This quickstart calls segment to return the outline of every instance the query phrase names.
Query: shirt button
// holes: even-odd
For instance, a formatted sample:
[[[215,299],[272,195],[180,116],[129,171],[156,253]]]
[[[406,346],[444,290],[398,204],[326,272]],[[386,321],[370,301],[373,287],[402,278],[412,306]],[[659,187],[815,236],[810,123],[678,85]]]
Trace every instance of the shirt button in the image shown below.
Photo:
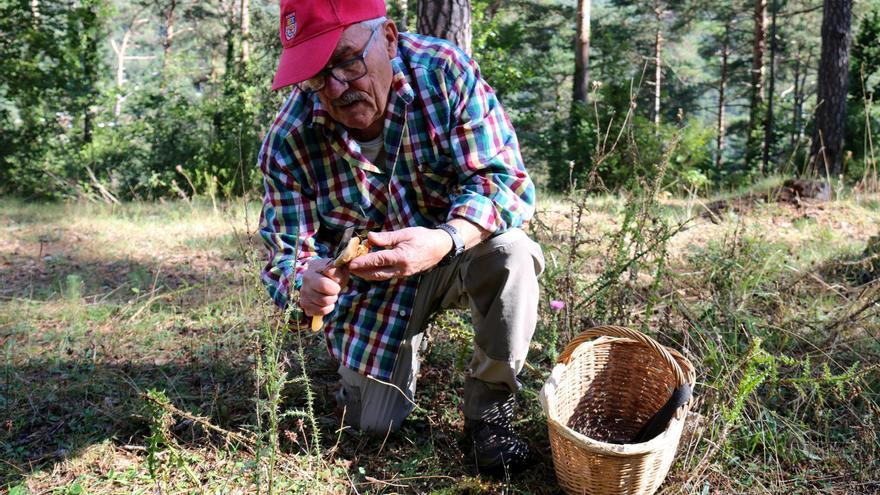
[[[405,317],[407,314],[408,313],[404,310],[400,310],[399,312],[399,316],[401,317]]]

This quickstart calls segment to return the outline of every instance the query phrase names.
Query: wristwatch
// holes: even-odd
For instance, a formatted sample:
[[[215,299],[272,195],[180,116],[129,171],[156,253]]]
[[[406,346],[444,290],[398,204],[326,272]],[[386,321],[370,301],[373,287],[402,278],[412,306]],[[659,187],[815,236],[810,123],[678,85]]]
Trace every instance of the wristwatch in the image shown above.
[[[436,226],[435,228],[446,232],[452,238],[453,246],[451,250],[442,258],[438,264],[438,266],[444,266],[449,264],[453,260],[460,256],[464,251],[464,242],[458,233],[457,229],[448,223],[444,223]]]

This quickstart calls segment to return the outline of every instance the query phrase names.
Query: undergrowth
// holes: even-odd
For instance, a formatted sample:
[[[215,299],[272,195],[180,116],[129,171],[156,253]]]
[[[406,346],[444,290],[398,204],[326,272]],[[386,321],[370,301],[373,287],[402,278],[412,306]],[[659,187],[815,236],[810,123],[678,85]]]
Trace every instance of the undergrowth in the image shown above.
[[[202,200],[162,205],[57,205],[54,214],[21,204],[4,202],[1,215],[11,244],[0,244],[3,259],[0,340],[4,362],[0,408],[7,419],[0,430],[0,487],[18,494],[85,490],[95,493],[129,493],[134,490],[196,493],[558,493],[537,393],[558,356],[572,338],[594,325],[615,324],[637,329],[682,352],[696,368],[697,381],[688,430],[662,493],[871,493],[880,490],[878,419],[880,303],[876,237],[880,219],[874,195],[816,206],[760,204],[712,218],[703,216],[700,198],[667,198],[661,186],[678,138],[672,136],[659,163],[640,166],[648,175],[634,178],[627,190],[610,195],[594,177],[564,196],[543,201],[528,231],[542,244],[547,262],[541,281],[539,323],[525,371],[517,425],[542,457],[536,466],[519,477],[500,481],[466,471],[456,439],[461,435],[461,391],[474,337],[467,313],[447,312],[433,320],[419,383],[418,406],[399,433],[380,440],[341,430],[335,413],[336,363],[329,358],[321,335],[306,331],[294,315],[276,311],[258,280],[263,250],[252,234],[255,206]],[[40,232],[28,230],[39,215]],[[845,229],[860,220],[862,230]]]

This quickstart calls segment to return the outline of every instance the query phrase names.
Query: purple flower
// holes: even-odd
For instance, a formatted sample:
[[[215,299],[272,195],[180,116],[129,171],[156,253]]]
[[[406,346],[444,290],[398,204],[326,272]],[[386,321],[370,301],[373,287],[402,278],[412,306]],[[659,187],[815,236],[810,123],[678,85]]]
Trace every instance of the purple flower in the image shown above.
[[[566,304],[562,301],[556,300],[552,300],[551,299],[550,304],[551,309],[555,311],[559,311],[563,309],[565,305]]]

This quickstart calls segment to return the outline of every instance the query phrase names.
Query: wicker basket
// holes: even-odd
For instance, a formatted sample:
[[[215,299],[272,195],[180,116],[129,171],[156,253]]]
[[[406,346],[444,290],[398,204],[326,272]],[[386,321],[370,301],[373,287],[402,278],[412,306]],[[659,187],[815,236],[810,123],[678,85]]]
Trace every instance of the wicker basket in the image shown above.
[[[590,329],[577,336],[564,350],[541,392],[541,401],[548,420],[549,436],[555,470],[560,484],[568,494],[631,494],[646,495],[654,493],[666,476],[676,452],[690,402],[679,408],[665,430],[654,438],[642,443],[627,443],[669,399],[674,387],[688,382],[692,387],[695,381],[694,367],[679,353],[663,346],[642,333],[622,327],[602,326]]]

